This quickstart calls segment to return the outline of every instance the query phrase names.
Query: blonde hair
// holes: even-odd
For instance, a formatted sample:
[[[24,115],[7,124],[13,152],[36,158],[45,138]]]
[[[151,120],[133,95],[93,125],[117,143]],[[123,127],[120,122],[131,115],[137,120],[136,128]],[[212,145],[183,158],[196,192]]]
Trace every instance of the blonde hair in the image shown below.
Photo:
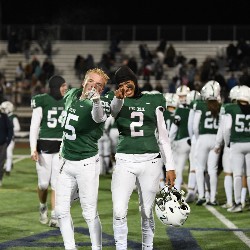
[[[95,73],[104,78],[105,80],[105,86],[110,78],[102,69],[98,68],[92,68],[94,69],[89,69],[86,73],[84,79],[85,80],[90,73]]]

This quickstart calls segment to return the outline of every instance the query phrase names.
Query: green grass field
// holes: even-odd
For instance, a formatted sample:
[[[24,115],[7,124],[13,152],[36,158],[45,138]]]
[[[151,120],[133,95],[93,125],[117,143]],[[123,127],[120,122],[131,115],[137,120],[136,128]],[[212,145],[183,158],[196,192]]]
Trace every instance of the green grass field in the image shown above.
[[[29,150],[25,148],[17,148],[15,151],[15,161],[14,168],[10,176],[4,176],[3,185],[0,189],[0,250],[6,249],[11,250],[30,250],[51,249],[55,250],[64,249],[61,235],[59,229],[51,228],[46,225],[39,224],[38,203],[38,199],[36,191],[37,181],[35,166],[34,162],[29,158],[21,159],[19,155],[28,154]],[[229,213],[220,207],[201,207],[191,204],[191,213],[188,219],[182,227],[176,228],[165,226],[155,217],[156,226],[154,242],[154,250],[197,250],[199,249],[238,250],[250,249],[250,211],[246,209],[241,213]],[[98,207],[103,230],[103,249],[111,250],[115,249],[114,244],[112,226],[112,207],[110,186],[111,180],[111,175],[100,176],[99,200]],[[141,249],[141,241],[140,218],[138,208],[138,200],[137,193],[134,192],[129,204],[128,219],[129,232],[128,239],[128,249]],[[71,210],[75,228],[75,236],[79,249],[91,250],[88,232],[87,225],[82,217],[79,202],[75,202]],[[221,174],[219,178],[218,199],[221,205],[225,202],[225,197],[223,187],[223,175]],[[187,179],[187,171],[185,171],[184,181]]]

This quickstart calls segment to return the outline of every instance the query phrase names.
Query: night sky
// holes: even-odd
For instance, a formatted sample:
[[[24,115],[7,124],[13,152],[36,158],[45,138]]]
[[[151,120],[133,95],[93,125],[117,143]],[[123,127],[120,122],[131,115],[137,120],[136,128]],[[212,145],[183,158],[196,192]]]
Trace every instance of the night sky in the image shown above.
[[[88,1],[82,0],[20,0],[0,0],[1,4],[2,14],[1,20],[3,24],[94,24],[183,24],[181,25],[190,24],[243,24],[250,24],[248,0],[230,1],[215,0],[209,1],[201,0],[197,1],[191,0],[183,0],[179,1],[175,0],[170,1],[162,0],[146,1],[136,0],[132,1],[128,0],[118,0],[114,1],[108,0],[103,0],[99,1],[95,0]]]

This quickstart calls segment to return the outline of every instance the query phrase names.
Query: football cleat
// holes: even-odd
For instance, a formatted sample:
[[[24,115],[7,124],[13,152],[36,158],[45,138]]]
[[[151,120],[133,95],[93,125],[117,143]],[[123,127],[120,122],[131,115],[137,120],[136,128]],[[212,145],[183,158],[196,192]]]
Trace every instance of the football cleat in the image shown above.
[[[200,206],[206,203],[206,198],[202,198],[197,200],[196,205]]]
[[[227,209],[227,211],[233,213],[242,212],[243,211],[242,206],[242,205],[243,204],[239,203],[232,206],[232,207]]]
[[[196,195],[196,194],[192,192],[193,193],[189,192],[191,193],[188,193],[185,199],[186,204],[187,203],[191,203],[195,201]]]
[[[52,216],[49,222],[49,227],[52,227],[59,228],[59,223],[57,218],[53,217]]]
[[[210,201],[206,203],[206,205],[213,206],[218,206],[219,205],[217,201],[213,201],[213,202]]]
[[[233,204],[230,204],[226,203],[221,206],[223,208],[229,209],[227,208],[232,208],[233,206]]]

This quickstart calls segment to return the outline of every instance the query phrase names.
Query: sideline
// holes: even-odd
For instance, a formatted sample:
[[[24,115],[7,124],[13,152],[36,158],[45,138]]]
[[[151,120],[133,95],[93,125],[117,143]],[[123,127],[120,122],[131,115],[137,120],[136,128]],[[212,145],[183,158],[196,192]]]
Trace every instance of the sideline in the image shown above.
[[[215,209],[214,207],[210,206],[205,206],[207,210],[208,210],[215,216],[225,225],[230,229],[238,229],[238,227],[229,220]],[[237,230],[233,231],[234,234],[250,248],[250,239],[241,231],[235,231]]]

